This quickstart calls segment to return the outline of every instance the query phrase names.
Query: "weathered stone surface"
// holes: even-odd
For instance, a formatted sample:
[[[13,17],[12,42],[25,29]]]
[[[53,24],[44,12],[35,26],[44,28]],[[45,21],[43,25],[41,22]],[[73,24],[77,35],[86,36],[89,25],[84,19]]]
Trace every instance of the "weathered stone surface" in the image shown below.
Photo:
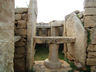
[[[96,72],[96,66],[91,66],[90,70],[91,68],[91,72]]]
[[[88,58],[87,61],[87,65],[96,65],[96,58]]]
[[[16,8],[15,11],[15,13],[20,13],[18,14],[23,13],[24,13],[28,12],[28,8]]]
[[[20,42],[16,42],[15,45],[16,46],[18,47],[19,45],[19,47],[27,45],[25,44],[27,43],[20,41],[22,42],[18,41]]]
[[[14,41],[15,42],[19,41],[21,38],[20,36],[15,36]]]
[[[88,58],[96,58],[96,52],[88,52]]]
[[[18,29],[15,31],[16,35],[22,36],[27,35],[27,30],[25,29]]]
[[[7,0],[9,1],[5,0],[0,0],[0,72],[14,72],[13,65],[14,51],[14,0]]]
[[[18,20],[18,24],[16,28],[27,28],[27,22],[24,20]]]
[[[15,14],[15,20],[20,20],[21,18],[21,14]]]
[[[28,43],[27,48],[27,64],[26,65],[28,66],[26,66],[28,69],[29,70],[33,69],[32,68],[33,63],[34,65],[34,51],[35,45],[33,41],[33,36],[37,35],[36,34],[36,27],[37,13],[37,0],[30,0],[30,2],[28,10],[28,17],[27,30],[27,45]]]
[[[91,29],[90,34],[91,44],[96,44],[96,25],[95,27]]]
[[[24,54],[25,52],[25,48],[23,47],[18,47],[17,49],[16,47],[15,53],[18,54]]]
[[[28,20],[28,14],[25,13],[21,15],[21,18],[24,20]]]
[[[16,69],[13,69],[17,72],[25,72],[25,60],[23,59],[15,59],[14,64],[15,62],[14,67]]]
[[[92,15],[96,15],[96,8],[85,8],[84,16],[85,15],[87,16]]]
[[[96,0],[84,0],[84,8],[96,8]]]
[[[92,27],[96,26],[96,16],[85,16],[84,19],[84,27]]]
[[[63,61],[62,66],[62,68],[58,69],[50,69],[46,67],[45,68],[44,61],[35,61],[35,63],[33,67],[33,70],[37,72],[67,72],[71,70],[70,66],[67,62]]]
[[[70,55],[72,55],[72,57],[74,57],[77,62],[78,60],[81,64],[85,64],[86,54],[87,39],[86,31],[83,26],[81,22],[78,18],[75,13],[72,13],[66,17],[65,20],[65,27],[66,25],[65,29],[66,27],[65,31],[65,35],[67,35],[67,37],[76,37],[76,39],[75,43],[72,44],[72,43],[68,45],[68,49],[67,49]]]
[[[96,45],[91,45],[91,43],[88,47],[87,51],[90,52],[95,52],[96,50]]]
[[[37,43],[41,43],[42,44],[43,43],[56,44],[69,43],[74,43],[76,40],[76,38],[72,37],[59,37],[61,36],[57,37],[59,36],[53,37],[55,36],[48,37],[36,36],[34,37],[33,37],[35,42]]]

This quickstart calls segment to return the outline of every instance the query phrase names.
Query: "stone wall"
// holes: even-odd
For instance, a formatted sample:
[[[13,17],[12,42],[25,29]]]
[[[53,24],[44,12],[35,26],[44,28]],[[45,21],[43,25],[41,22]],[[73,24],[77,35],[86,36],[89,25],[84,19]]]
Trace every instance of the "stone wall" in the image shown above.
[[[85,9],[84,16],[85,14],[84,19],[84,26],[86,29],[88,33],[88,40],[87,43],[88,41],[87,54],[87,60],[86,64],[92,66],[96,66],[96,0],[85,0],[84,7]],[[96,71],[96,70],[94,67],[95,71],[94,72]]]
[[[15,72],[25,72],[26,68],[26,55],[27,41],[27,24],[28,16],[27,18],[28,14],[27,16],[28,12],[28,9],[26,8],[16,8],[15,11],[15,26],[14,24],[15,28],[15,36],[19,36],[22,38],[20,40],[15,43],[15,52],[14,65]]]

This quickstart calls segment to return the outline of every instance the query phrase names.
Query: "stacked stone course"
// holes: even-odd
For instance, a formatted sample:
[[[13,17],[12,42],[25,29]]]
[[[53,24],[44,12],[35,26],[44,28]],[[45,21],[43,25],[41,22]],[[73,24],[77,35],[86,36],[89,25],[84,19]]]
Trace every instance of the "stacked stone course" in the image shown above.
[[[22,38],[20,40],[15,43],[15,53],[14,64],[15,72],[25,72],[26,68],[25,69],[26,65],[26,55],[27,41],[27,22],[28,16],[27,18],[28,14],[27,16],[28,10],[27,8],[16,8],[15,11],[15,26],[14,24],[15,28],[15,36],[19,36]]]
[[[96,68],[94,68],[96,65],[96,0],[85,0],[85,4],[84,9],[85,7],[84,18],[84,26],[88,32],[88,43],[87,54],[88,52],[87,56],[87,60],[86,64],[91,66],[92,72],[95,72],[96,70]]]

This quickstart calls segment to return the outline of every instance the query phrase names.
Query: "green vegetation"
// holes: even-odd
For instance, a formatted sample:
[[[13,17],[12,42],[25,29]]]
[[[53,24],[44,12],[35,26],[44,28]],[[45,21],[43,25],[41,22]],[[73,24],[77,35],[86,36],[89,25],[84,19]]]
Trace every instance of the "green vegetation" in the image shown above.
[[[89,44],[91,41],[90,36],[90,32],[91,31],[87,30],[87,35],[88,33],[87,38],[88,38],[87,43]]]
[[[38,45],[37,43],[35,50],[35,59],[36,61],[41,60],[46,60],[44,59],[48,58],[49,49],[47,44]]]

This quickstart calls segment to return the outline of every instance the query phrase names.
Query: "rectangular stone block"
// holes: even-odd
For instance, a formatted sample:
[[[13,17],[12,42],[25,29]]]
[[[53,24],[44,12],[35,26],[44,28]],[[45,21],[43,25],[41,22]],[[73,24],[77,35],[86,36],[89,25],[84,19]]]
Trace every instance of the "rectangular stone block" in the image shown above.
[[[96,58],[96,52],[88,52],[88,58]]]
[[[87,51],[90,52],[95,52],[96,50],[96,45],[91,45],[91,43],[88,47]]]
[[[84,27],[95,27],[96,25],[96,16],[85,16],[84,21]]]
[[[21,18],[24,20],[28,20],[28,15],[29,14],[25,13],[21,15]]]
[[[95,27],[91,29],[90,34],[91,44],[96,44],[96,27]]]
[[[26,43],[24,42],[19,42],[21,41],[15,43],[16,48],[17,47],[21,47],[26,45]]]
[[[96,65],[96,58],[88,58],[87,61],[87,65]]]
[[[27,28],[27,24],[26,20],[18,20],[18,21],[15,26],[17,27],[15,28]]]
[[[14,62],[14,70],[17,72],[25,72],[25,59],[23,58],[19,59],[15,59]]]
[[[15,33],[18,37],[18,35],[23,36],[27,35],[27,30],[25,29],[16,29]]]
[[[21,14],[15,14],[15,20],[20,20],[21,18]]]
[[[84,16],[85,15],[96,15],[96,8],[85,8]]]
[[[84,8],[96,8],[96,0],[85,0],[84,3]]]
[[[22,13],[27,13],[28,12],[28,8],[16,8],[15,11],[15,13],[21,14]]]

